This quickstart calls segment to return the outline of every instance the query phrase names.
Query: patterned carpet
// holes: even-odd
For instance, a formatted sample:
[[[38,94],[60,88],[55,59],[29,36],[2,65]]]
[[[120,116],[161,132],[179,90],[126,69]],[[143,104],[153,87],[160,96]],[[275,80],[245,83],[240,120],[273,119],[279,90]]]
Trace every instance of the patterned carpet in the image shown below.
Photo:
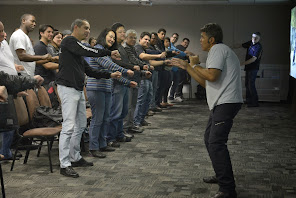
[[[75,179],[59,175],[58,146],[57,142],[54,143],[52,153],[54,172],[50,174],[47,155],[44,147],[39,158],[36,157],[36,151],[32,151],[27,164],[23,164],[23,159],[17,161],[13,171],[9,171],[11,162],[2,163],[6,192],[6,197],[11,198],[17,197],[44,198],[48,197],[55,198],[79,198],[84,197],[109,198],[161,198],[170,197],[181,198],[186,197],[207,198],[212,196],[218,191],[218,186],[203,183],[202,178],[213,174],[212,166],[203,142],[203,136],[209,113],[208,108],[205,101],[190,100],[174,106],[146,119],[153,125],[146,127],[144,134],[137,134],[131,143],[122,143],[120,148],[111,153],[107,153],[107,159],[96,159],[89,157],[87,152],[82,153],[86,160],[94,162],[94,166],[86,168],[74,168],[81,176]],[[237,188],[239,198],[296,198],[296,129],[295,120],[289,112],[289,105],[276,103],[263,103],[257,108],[248,108],[244,106],[235,119],[228,143],[233,165]]]

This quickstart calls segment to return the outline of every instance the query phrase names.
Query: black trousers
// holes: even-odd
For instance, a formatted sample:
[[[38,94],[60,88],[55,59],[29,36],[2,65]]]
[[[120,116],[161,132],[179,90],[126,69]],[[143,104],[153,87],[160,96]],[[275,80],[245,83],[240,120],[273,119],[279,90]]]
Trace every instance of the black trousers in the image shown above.
[[[233,119],[237,114],[241,107],[242,103],[231,103],[227,104],[222,104],[217,106],[211,111],[204,137],[205,144],[210,157],[212,162],[213,167],[217,177],[219,185],[219,190],[223,192],[231,192],[235,190],[235,184],[229,152],[227,146],[228,136],[233,124]]]

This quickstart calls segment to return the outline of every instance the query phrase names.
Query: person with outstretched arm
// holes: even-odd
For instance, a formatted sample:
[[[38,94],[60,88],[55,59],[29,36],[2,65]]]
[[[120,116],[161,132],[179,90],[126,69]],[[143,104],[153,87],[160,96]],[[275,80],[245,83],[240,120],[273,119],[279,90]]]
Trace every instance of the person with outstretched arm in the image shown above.
[[[85,74],[91,77],[98,78],[121,78],[121,73],[117,71],[113,73],[103,72],[90,67],[84,59],[84,56],[95,57],[100,57],[108,55],[115,59],[121,59],[118,50],[111,51],[84,46],[81,42],[83,40],[90,34],[90,25],[87,20],[77,19],[72,23],[71,28],[72,34],[64,39],[61,44],[61,48],[59,60],[59,71],[57,74],[56,81],[58,93],[61,100],[62,112],[63,117],[62,130],[60,135],[59,144],[60,174],[66,176],[75,178],[79,177],[78,173],[72,167],[80,167],[93,166],[93,162],[87,162],[80,154],[80,146],[81,136],[87,124],[86,117],[86,113],[85,98],[83,90],[84,84]]]

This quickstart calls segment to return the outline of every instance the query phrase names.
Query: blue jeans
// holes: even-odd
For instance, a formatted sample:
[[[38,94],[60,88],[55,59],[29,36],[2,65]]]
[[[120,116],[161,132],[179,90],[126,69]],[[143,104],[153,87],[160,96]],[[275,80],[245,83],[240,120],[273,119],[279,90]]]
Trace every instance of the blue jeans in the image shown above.
[[[179,74],[179,70],[175,71],[170,72],[172,73],[172,84],[169,96],[170,101],[171,100],[173,100],[175,95],[176,90],[179,83],[179,77],[180,79]]]
[[[129,88],[126,86],[118,84],[114,86],[112,94],[112,102],[110,118],[110,125],[109,130],[107,134],[107,142],[115,141],[118,138],[122,138],[124,137],[123,128],[123,120],[126,116],[128,113],[128,106],[129,92]]]
[[[256,88],[255,83],[257,75],[258,70],[249,70],[247,71],[246,72],[245,80],[246,94],[246,100],[247,104],[254,105],[258,105],[258,97]]]
[[[152,72],[152,84],[153,90],[152,95],[153,93],[150,104],[150,108],[152,109],[157,107],[156,104],[156,94],[158,87],[158,71],[154,70]]]
[[[242,105],[241,103],[231,103],[227,104],[222,104],[217,106],[211,111],[206,130],[204,135],[204,139],[207,150],[211,159],[213,168],[214,168],[220,189],[219,190],[223,192],[231,192],[235,190],[235,182],[233,174],[232,166],[230,157],[227,145],[228,136],[233,124],[233,120],[235,116],[236,116]]]
[[[112,97],[110,92],[96,91],[91,91],[87,90],[87,94],[88,100],[91,106],[92,116],[92,117],[89,129],[89,150],[98,150],[107,146],[106,140],[106,136],[108,131],[109,126],[110,118],[111,103]]]
[[[135,125],[139,125],[143,122],[146,115],[149,109],[149,105],[153,94],[152,82],[149,80],[141,80],[140,89],[139,87],[138,96],[135,112],[134,117],[134,123]]]
[[[11,158],[12,156],[12,154],[10,148],[13,140],[14,130],[10,131],[8,131],[0,133],[0,137],[2,141],[1,149],[0,150],[0,154],[4,155],[5,159]]]
[[[80,143],[82,134],[87,124],[86,115],[86,108],[84,92],[74,89],[76,88],[67,87],[62,85],[58,85],[57,88],[58,92],[61,102],[63,121],[62,126],[62,130],[60,134],[59,143],[59,153],[60,167],[63,168],[71,166],[71,162],[75,162],[80,160],[82,158],[80,154]]]

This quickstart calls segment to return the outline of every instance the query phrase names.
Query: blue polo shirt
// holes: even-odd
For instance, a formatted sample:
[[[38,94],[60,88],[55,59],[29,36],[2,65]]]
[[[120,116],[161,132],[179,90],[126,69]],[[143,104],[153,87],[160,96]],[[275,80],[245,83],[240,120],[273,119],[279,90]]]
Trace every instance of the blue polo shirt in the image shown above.
[[[254,56],[257,57],[256,61],[250,64],[246,65],[245,66],[245,71],[252,70],[259,70],[260,63],[262,54],[262,46],[260,42],[256,43],[253,45],[252,41],[248,41],[248,42],[242,44],[243,47],[248,49],[247,50],[245,61],[246,60],[248,60]]]

